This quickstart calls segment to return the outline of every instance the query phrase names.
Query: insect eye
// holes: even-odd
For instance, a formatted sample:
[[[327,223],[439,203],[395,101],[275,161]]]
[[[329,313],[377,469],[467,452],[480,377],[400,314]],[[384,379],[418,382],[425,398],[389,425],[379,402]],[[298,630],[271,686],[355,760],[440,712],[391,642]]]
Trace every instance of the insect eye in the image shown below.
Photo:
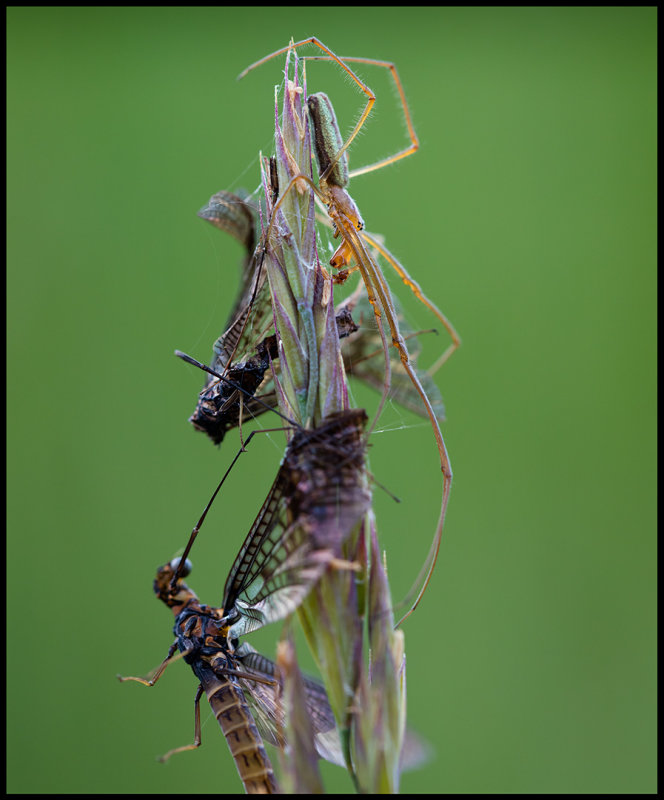
[[[189,575],[192,569],[192,564],[190,560],[186,559],[184,563],[181,575],[183,578]],[[175,572],[178,568],[182,557],[175,557],[170,563],[170,568]]]

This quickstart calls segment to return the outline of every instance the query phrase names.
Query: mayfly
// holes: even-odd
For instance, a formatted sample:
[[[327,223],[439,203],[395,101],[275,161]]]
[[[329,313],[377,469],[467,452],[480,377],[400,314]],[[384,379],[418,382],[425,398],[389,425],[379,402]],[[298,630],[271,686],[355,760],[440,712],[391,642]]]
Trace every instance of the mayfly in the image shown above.
[[[197,429],[207,434],[214,444],[220,444],[228,431],[241,425],[242,416],[253,419],[277,407],[277,396],[267,376],[270,365],[277,368],[278,349],[275,335],[264,336],[271,327],[269,296],[262,266],[264,251],[262,244],[253,249],[259,239],[257,228],[257,211],[244,196],[220,191],[199,211],[199,215],[244,244],[248,251],[243,261],[240,289],[223,333],[214,344],[212,363],[208,366],[180,351],[175,352],[179,357],[207,372],[208,377],[189,422]],[[371,309],[361,284],[351,297],[338,307],[336,317],[338,334],[341,341],[342,355],[346,372],[378,390],[382,388],[384,377],[377,359],[382,352],[380,338],[367,313]],[[398,357],[391,357],[391,398],[415,413],[427,416],[419,397]],[[444,420],[443,404],[438,388],[426,372],[418,370],[417,374],[427,393],[438,419]],[[415,335],[405,328],[398,302],[392,299],[406,340]],[[411,350],[411,363],[415,363],[417,352]],[[356,312],[359,325],[354,322],[351,312]],[[270,158],[270,174],[275,172]],[[251,343],[263,334],[257,345]]]
[[[243,414],[254,419],[266,411],[273,411],[283,417],[277,410],[277,396],[266,375],[279,357],[279,351],[276,334],[271,334],[258,342],[253,355],[247,356],[243,361],[228,363],[222,374],[180,351],[174,351],[177,356],[213,376],[199,396],[195,411],[190,420],[196,429],[206,433],[215,444],[220,444],[229,430],[241,425]],[[349,309],[341,309],[336,317],[339,339],[349,336],[358,330]],[[259,387],[263,387],[258,396]]]
[[[221,442],[227,430],[237,425],[244,409],[251,417],[261,405],[251,401],[269,366],[270,346],[267,342],[257,353],[255,342],[266,334],[272,323],[268,288],[263,268],[264,248],[257,241],[257,212],[246,199],[228,192],[220,191],[211,197],[209,203],[198,212],[199,216],[231,235],[244,245],[246,253],[243,263],[240,289],[223,332],[213,346],[213,358],[204,389],[200,394],[195,411],[190,419],[196,429],[206,432],[217,445]],[[200,362],[187,358],[190,362],[200,366]]]
[[[387,281],[365,242],[382,254],[412,291],[438,318],[451,336],[452,342],[438,362],[437,366],[443,363],[460,343],[458,335],[443,313],[426,297],[417,283],[397,260],[374,238],[364,232],[364,224],[359,210],[347,191],[350,177],[366,173],[388,165],[415,152],[419,146],[402,86],[395,66],[391,63],[364,58],[340,58],[314,36],[273,52],[248,67],[238,77],[243,77],[250,71],[269,60],[292,49],[308,44],[316,45],[326,55],[305,57],[304,60],[333,60],[344,70],[368,98],[364,109],[350,136],[343,142],[332,106],[327,96],[321,92],[308,96],[308,106],[319,170],[318,186],[305,174],[296,175],[285,188],[274,208],[266,237],[269,243],[270,228],[274,226],[277,210],[292,187],[308,184],[325,207],[333,227],[335,238],[341,237],[341,243],[332,257],[329,265],[343,271],[344,277],[352,271],[359,270],[375,315],[385,357],[385,377],[379,413],[390,392],[390,363],[387,338],[382,323],[383,315],[403,367],[423,403],[432,426],[440,460],[443,482],[441,510],[431,549],[422,571],[421,587],[406,617],[414,610],[426,589],[437,558],[452,480],[452,469],[435,411],[411,361],[407,347],[399,327],[398,318]],[[409,146],[394,155],[349,173],[346,152],[364,124],[376,100],[374,93],[351,69],[346,62],[370,64],[389,69],[400,97],[411,142]]]
[[[174,748],[159,759],[165,761],[176,753],[194,749],[202,744],[199,700],[205,694],[224,735],[247,793],[274,793],[279,791],[270,760],[262,742],[284,747],[279,675],[275,663],[244,642],[240,644],[233,632],[232,617],[240,619],[249,609],[239,605],[231,605],[230,611],[201,604],[196,595],[180,578],[173,584],[173,578],[180,559],[176,559],[158,569],[154,584],[156,596],[174,611],[175,619],[174,631],[176,638],[166,658],[150,677],[119,677],[123,681],[136,681],[152,687],[169,664],[176,659],[175,652],[179,650],[200,682],[195,699],[195,730],[193,744]],[[305,677],[306,706],[315,736],[315,746],[319,756],[340,766],[345,766],[332,712],[323,685]],[[243,588],[231,584],[226,593],[226,602],[232,604]],[[190,573],[191,563],[186,561],[183,576]]]
[[[180,351],[175,351],[177,356],[212,375],[198,398],[196,408],[190,420],[196,429],[207,434],[214,444],[220,444],[228,431],[241,425],[242,417],[255,419],[267,411],[276,411],[278,403],[276,393],[270,383],[268,371],[271,366],[277,370],[278,349],[276,335],[272,334],[257,343],[254,354],[229,365],[222,374]],[[383,355],[380,338],[373,323],[373,313],[365,295],[360,297],[355,294],[337,308],[336,321],[344,367],[347,374],[378,390],[382,388],[383,374],[379,357]],[[391,398],[418,415],[427,415],[398,357],[391,362]],[[444,420],[444,406],[437,386],[427,372],[418,369],[419,379],[425,387],[437,417],[440,421]],[[394,302],[406,340],[420,335],[410,330],[404,321],[397,302]],[[410,356],[413,364],[420,347]],[[354,313],[360,323],[355,323]]]
[[[365,443],[362,432],[367,420],[365,411],[355,409],[331,415],[312,431],[298,431],[291,441],[274,483],[231,568],[225,584],[221,609],[203,605],[182,580],[191,567],[183,555],[159,569],[154,584],[155,594],[175,612],[175,639],[166,658],[150,678],[125,677],[120,680],[133,680],[152,687],[179,649],[201,683],[195,699],[195,743],[170,751],[166,756],[201,745],[199,701],[204,691],[219,722],[248,793],[269,793],[277,791],[276,781],[258,729],[269,742],[281,745],[279,688],[274,664],[238,638],[272,622],[280,621],[296,610],[314,583],[328,567],[353,568],[340,559],[341,544],[370,508],[371,496],[363,481]],[[340,765],[344,763],[334,729],[334,719],[322,686],[312,681],[304,682],[318,755]]]
[[[179,351],[175,354],[208,373],[205,388],[200,392],[195,410],[189,420],[196,429],[206,433],[215,444],[219,444],[230,429],[241,425],[243,415],[253,419],[268,410],[276,410],[277,397],[266,374],[279,356],[276,334],[266,335],[273,326],[272,310],[263,262],[265,254],[264,240],[258,233],[258,211],[249,204],[247,198],[221,191],[211,197],[207,205],[198,212],[200,216],[231,235],[245,246],[247,252],[243,262],[240,289],[224,331],[214,344],[211,367]],[[343,309],[336,317],[338,337],[342,339],[357,330],[349,311]],[[275,202],[278,195],[278,182],[275,158],[270,158],[268,164],[270,199]]]

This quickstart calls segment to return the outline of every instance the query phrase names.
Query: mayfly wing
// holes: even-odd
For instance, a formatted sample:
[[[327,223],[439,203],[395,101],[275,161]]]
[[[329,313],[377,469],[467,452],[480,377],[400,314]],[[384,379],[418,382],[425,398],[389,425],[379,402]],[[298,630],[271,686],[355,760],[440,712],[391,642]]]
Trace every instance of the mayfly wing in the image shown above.
[[[243,260],[240,286],[223,332],[214,345],[212,367],[217,371],[223,371],[234,357],[241,359],[248,346],[255,343],[270,317],[269,292],[262,267],[264,252],[259,240],[259,219],[257,210],[244,195],[237,195],[221,190],[211,197],[207,205],[198,212],[198,216],[208,221],[216,227],[232,236],[244,246],[246,252]]]
[[[285,744],[282,734],[283,728],[282,707],[278,683],[279,671],[275,662],[260,653],[244,641],[236,650],[234,654],[244,674],[257,676],[258,682],[243,677],[239,679],[252,712],[256,726],[264,741],[274,746],[283,748]],[[303,676],[306,709],[314,735],[314,744],[319,757],[338,766],[346,767],[335,719],[325,688],[319,681]],[[430,749],[426,741],[410,729],[406,728],[400,766],[402,770],[416,769],[430,758]],[[264,679],[271,679],[275,682],[271,684]]]
[[[228,575],[222,604],[230,626],[230,636],[236,637],[269,623],[283,618],[297,608],[311,587],[334,558],[339,557],[340,546],[370,507],[371,497],[364,475],[366,413],[361,408],[329,415],[316,429],[299,429],[290,441],[273,485]]]
[[[226,378],[226,383],[208,372],[204,388],[198,398],[196,408],[190,419],[195,428],[208,434],[215,444],[220,444],[227,430],[237,425],[243,404],[235,387],[239,386],[251,397],[262,382],[269,363],[264,354],[256,353],[256,343],[271,328],[271,308],[269,300],[269,290],[263,268],[264,249],[258,241],[258,211],[242,196],[222,191],[212,196],[208,204],[199,211],[199,216],[231,235],[245,247],[246,253],[243,263],[240,288],[224,330],[213,346],[212,370]],[[253,410],[247,406],[246,412],[251,415]]]
[[[276,682],[272,685],[240,678],[258,729],[266,742],[278,747],[284,747],[282,732],[284,728],[279,688],[277,683],[279,677],[278,668],[274,662],[257,651],[244,641],[236,650],[235,655],[244,673],[251,674],[264,678],[271,678]],[[339,766],[346,767],[333,712],[330,706],[326,691],[322,684],[308,677],[303,677],[306,707],[315,739],[315,745],[319,756]]]
[[[252,280],[246,290],[239,295],[225,330],[213,345],[213,360],[212,365],[218,372],[227,369],[232,362],[243,360],[258,338],[267,334],[272,329],[271,308],[269,300],[269,290],[262,267],[264,252],[259,245],[249,262]]]
[[[245,248],[246,253],[243,272],[243,283],[246,287],[252,276],[247,269],[249,259],[253,253],[257,239],[258,211],[252,203],[248,194],[243,189],[236,194],[222,190],[212,195],[207,204],[197,212],[197,216],[211,223],[215,227],[232,236]]]
[[[377,330],[375,316],[365,293],[363,290],[360,295],[348,298],[348,309],[352,314],[358,328],[343,345],[342,352],[346,372],[378,391],[382,391],[384,378],[384,357],[381,338]],[[441,394],[434,380],[425,370],[417,368],[417,360],[421,350],[417,332],[406,322],[400,305],[397,299],[393,297],[394,306],[402,335],[408,342],[410,357],[419,379],[428,396],[437,419],[441,422],[445,420],[445,409]],[[427,413],[422,404],[421,399],[403,365],[397,351],[390,348],[391,372],[390,398],[417,415],[426,417]],[[384,328],[388,327],[384,321]]]
[[[213,368],[218,371],[226,368],[234,358],[241,360],[247,347],[251,348],[255,343],[271,326],[271,306],[263,261],[265,250],[260,234],[260,217],[266,213],[264,204],[260,212],[250,201],[245,191],[237,195],[221,190],[211,197],[207,205],[198,212],[199,216],[232,236],[245,247],[246,253],[243,263],[240,287],[226,324],[226,328],[215,344]],[[278,179],[275,158],[269,158],[270,190],[274,197],[279,193]]]

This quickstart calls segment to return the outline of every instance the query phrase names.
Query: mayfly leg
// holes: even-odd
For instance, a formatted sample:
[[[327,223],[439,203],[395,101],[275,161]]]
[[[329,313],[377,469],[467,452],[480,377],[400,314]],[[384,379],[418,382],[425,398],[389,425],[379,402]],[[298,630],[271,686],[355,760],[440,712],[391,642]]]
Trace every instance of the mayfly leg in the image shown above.
[[[163,764],[172,756],[181,752],[186,752],[198,748],[202,742],[200,707],[200,700],[204,691],[203,686],[199,684],[195,698],[195,726],[194,741],[192,744],[182,746],[172,749],[157,759]]]
[[[186,655],[182,652],[174,655],[177,645],[177,639],[169,649],[167,657],[163,660],[161,664],[145,677],[125,676],[118,675],[116,676],[120,682],[124,682],[133,681],[149,687],[154,686],[165,670],[168,666]]]

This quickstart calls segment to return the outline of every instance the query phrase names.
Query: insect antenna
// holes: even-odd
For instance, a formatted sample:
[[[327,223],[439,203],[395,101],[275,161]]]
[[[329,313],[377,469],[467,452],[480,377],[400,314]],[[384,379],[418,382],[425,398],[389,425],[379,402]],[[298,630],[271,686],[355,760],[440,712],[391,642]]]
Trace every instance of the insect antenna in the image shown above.
[[[367,470],[367,474],[372,483],[373,483],[380,489],[386,493],[391,499],[397,503],[401,503],[401,499],[393,493],[383,484],[377,480],[375,476],[371,471]]]
[[[300,427],[298,423],[265,402],[235,382],[227,378],[201,362],[179,350],[175,350],[174,354],[183,360],[199,368],[208,373],[245,395],[255,403],[276,414],[287,422],[295,427]]]
[[[174,588],[179,578],[183,575],[186,565],[187,557],[192,547],[200,529],[216,497],[227,478],[237,462],[241,454],[245,452],[248,445],[255,434],[276,432],[290,430],[290,428],[281,427],[281,428],[262,429],[251,432],[244,443],[243,447],[239,449],[213,493],[204,510],[201,516],[193,529],[188,542],[178,564],[170,583],[171,588]],[[298,427],[297,423],[293,423]]]

